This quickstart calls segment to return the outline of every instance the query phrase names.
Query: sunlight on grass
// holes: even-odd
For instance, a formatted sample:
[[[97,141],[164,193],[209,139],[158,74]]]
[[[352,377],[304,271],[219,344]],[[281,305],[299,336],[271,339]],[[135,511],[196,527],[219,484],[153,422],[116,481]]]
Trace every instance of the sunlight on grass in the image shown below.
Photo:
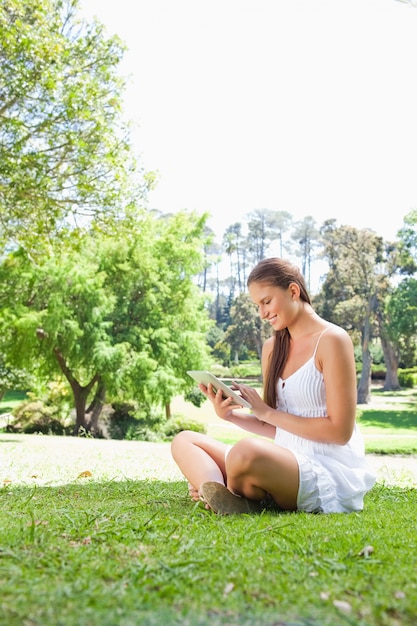
[[[371,626],[412,626],[415,622],[417,591],[412,555],[415,545],[415,527],[410,522],[410,511],[417,507],[416,490],[376,486],[365,499],[365,511],[356,514],[312,515],[299,513],[250,515],[219,517],[188,499],[184,483],[149,479],[102,481],[93,478],[55,487],[9,486],[1,490],[0,525],[2,581],[2,623],[12,626],[24,624],[60,624],[64,626],[135,626],[140,623],[149,626],[256,626],[332,626],[344,624]],[[114,474],[116,470],[113,457],[106,458]]]

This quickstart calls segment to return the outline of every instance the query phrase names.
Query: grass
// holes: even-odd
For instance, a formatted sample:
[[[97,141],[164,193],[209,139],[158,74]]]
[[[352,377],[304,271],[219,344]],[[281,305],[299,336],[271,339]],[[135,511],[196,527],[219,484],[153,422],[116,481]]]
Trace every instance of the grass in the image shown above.
[[[370,405],[362,405],[358,407],[357,414],[358,423],[365,439],[366,450],[370,453],[383,454],[417,454],[417,394],[415,389],[398,391],[391,393],[383,392],[378,389],[373,389]]]
[[[238,626],[410,626],[416,624],[417,582],[415,571],[417,489],[378,483],[366,497],[363,513],[323,515],[264,513],[258,516],[217,517],[189,499],[186,487],[170,457],[169,445],[137,442],[0,434],[1,467],[0,512],[0,624],[10,626]]]
[[[372,388],[371,403],[364,405],[359,405],[357,411],[357,420],[364,437],[367,452],[377,454],[417,454],[417,393],[415,389],[405,390],[394,392],[383,392],[377,388]],[[209,402],[205,402],[201,408],[197,408],[180,398],[176,398],[173,403],[173,411],[195,420],[206,424],[208,434],[227,443],[233,444],[241,438],[249,435],[231,424],[226,423],[216,416]]]
[[[26,399],[26,392],[22,391],[7,391],[4,396],[0,403],[0,414],[11,413],[16,406]]]

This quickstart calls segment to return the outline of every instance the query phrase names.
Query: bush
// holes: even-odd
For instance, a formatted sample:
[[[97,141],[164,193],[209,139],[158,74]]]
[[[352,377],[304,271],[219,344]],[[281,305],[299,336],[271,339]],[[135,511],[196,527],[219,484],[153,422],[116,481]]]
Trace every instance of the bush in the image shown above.
[[[398,369],[398,378],[400,386],[404,388],[412,388],[417,387],[417,369],[415,366],[414,368],[404,369]]]
[[[112,404],[112,410],[107,419],[107,431],[110,438],[117,439],[139,440],[146,441],[156,441],[161,439],[163,435],[161,427],[164,418],[160,413],[156,413],[149,407],[141,407],[134,403],[120,402]]]
[[[254,362],[242,363],[241,364],[232,366],[231,370],[232,378],[240,379],[249,378],[261,378],[261,365],[259,361]]]
[[[175,435],[184,430],[189,430],[205,434],[207,431],[206,425],[204,424],[187,418],[182,415],[174,415],[166,422],[163,429],[165,437],[169,439],[173,438]]]
[[[71,430],[70,426],[66,425],[62,422],[57,414],[58,410],[56,407],[48,406],[38,399],[30,399],[21,403],[13,412],[14,419],[12,424],[7,429],[16,432],[21,432],[27,434],[37,433],[59,435],[69,434]]]
[[[189,402],[191,402],[194,406],[199,407],[201,407],[204,402],[205,402],[206,398],[204,394],[197,388],[199,387],[194,387],[184,395],[184,399]]]
[[[219,378],[230,378],[231,376],[231,370],[227,367],[216,363],[215,365],[214,363],[210,369],[210,372]]]

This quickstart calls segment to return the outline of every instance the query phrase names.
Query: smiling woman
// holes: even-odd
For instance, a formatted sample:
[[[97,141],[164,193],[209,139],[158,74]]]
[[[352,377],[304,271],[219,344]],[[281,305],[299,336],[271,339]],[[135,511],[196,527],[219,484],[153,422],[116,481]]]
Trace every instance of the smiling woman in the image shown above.
[[[263,439],[244,438],[231,447],[201,434],[185,431],[176,436],[172,443],[172,455],[190,484],[190,494],[193,499],[204,499],[208,507],[221,514],[242,513],[262,510],[268,500],[284,510],[299,510],[307,512],[348,512],[362,509],[364,495],[374,484],[375,476],[365,460],[363,440],[356,424],[356,375],[352,341],[345,331],[318,316],[312,308],[303,277],[298,269],[287,261],[277,258],[261,260],[250,274],[248,280],[249,293],[264,319],[270,322],[276,334],[263,344],[262,367],[264,382],[264,400],[255,389],[235,382],[234,387],[253,409],[251,413],[243,412],[232,398],[224,398],[220,390],[215,392],[212,385],[200,385],[200,389],[212,403],[217,416],[252,433],[273,439],[274,444]]]

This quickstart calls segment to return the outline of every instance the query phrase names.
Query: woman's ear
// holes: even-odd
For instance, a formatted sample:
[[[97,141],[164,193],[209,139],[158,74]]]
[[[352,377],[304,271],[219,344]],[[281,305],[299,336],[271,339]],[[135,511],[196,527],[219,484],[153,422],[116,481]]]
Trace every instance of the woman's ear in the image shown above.
[[[299,299],[301,291],[300,290],[300,286],[295,282],[291,282],[288,288],[290,292],[292,300],[293,299],[294,300]]]

